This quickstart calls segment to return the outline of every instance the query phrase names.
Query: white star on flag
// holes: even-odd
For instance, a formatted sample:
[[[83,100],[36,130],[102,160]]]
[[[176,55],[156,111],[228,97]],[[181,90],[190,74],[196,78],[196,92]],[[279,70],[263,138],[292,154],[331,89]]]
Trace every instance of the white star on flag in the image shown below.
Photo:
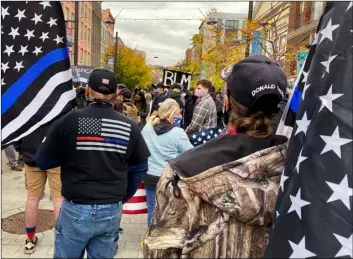
[[[28,38],[28,42],[29,41],[31,37],[35,37],[34,34],[34,30],[30,31],[27,29],[27,32],[24,36]]]
[[[198,138],[198,141],[201,142],[203,140],[200,138]]]
[[[312,85],[310,84],[305,84],[303,89],[302,98],[304,100],[307,89]]]
[[[56,21],[58,20],[56,19],[52,19],[52,17],[50,17],[50,21],[46,23],[50,25],[51,28],[53,25],[57,25]]]
[[[348,6],[346,10],[346,12],[352,7],[353,3],[352,1],[351,1]],[[352,257],[352,256],[351,255],[351,257]]]
[[[43,48],[41,47],[35,47],[35,51],[34,49],[33,53],[36,54],[37,57],[39,53],[42,53],[41,49]]]
[[[348,255],[351,259],[353,256],[352,250],[353,252],[352,243],[352,235],[348,238],[343,237],[334,233],[334,235],[338,241],[339,241],[342,246],[338,253],[337,253],[335,257],[347,256]]]
[[[329,182],[326,181],[326,182],[329,186],[333,192],[329,199],[328,198],[327,203],[330,202],[336,201],[337,200],[341,200],[344,205],[350,210],[351,210],[350,203],[350,196],[352,196],[352,193],[353,189],[349,187],[348,183],[348,179],[347,174],[340,183],[341,184],[337,184]]]
[[[13,38],[14,40],[16,36],[20,35],[18,32],[19,28],[18,26],[15,30],[12,26],[11,28],[11,32],[7,35],[11,35]]]
[[[296,125],[297,123],[298,127],[296,131],[295,135],[300,134],[298,133],[303,132],[305,136],[309,125],[310,125],[311,120],[309,120],[307,119],[307,115],[305,111],[301,120],[296,120]]]
[[[307,258],[312,257],[317,255],[313,253],[305,248],[305,235],[302,240],[297,244],[294,243],[289,240],[290,245],[293,251],[293,252],[290,257],[291,258]]]
[[[57,44],[61,43],[65,43],[63,41],[63,37],[60,37],[57,35],[56,39],[53,40],[56,41]]]
[[[192,136],[193,139],[196,139],[196,135],[194,133]]]
[[[302,81],[304,83],[308,82],[307,81],[308,75],[309,72],[307,72],[303,71],[303,77],[304,77]]]
[[[5,63],[1,63],[1,69],[3,72],[4,74],[8,68],[9,70],[9,65],[8,67],[9,62]]]
[[[3,77],[1,80],[1,86],[6,85],[6,82],[5,84]]]
[[[200,134],[203,136],[207,135],[203,132]]]
[[[283,192],[284,190],[284,185],[285,181],[290,177],[285,176],[283,171],[280,181],[280,190],[281,188]]]
[[[290,199],[292,203],[291,207],[289,208],[288,213],[295,211],[300,219],[301,219],[301,208],[310,204],[311,203],[301,199],[301,190],[299,187],[299,189],[296,196],[295,197],[291,195],[290,194]]]
[[[47,7],[51,7],[50,3],[46,1],[41,2],[39,4],[43,6],[43,10]]]
[[[334,94],[332,93],[332,89],[333,85],[331,85],[326,95],[322,96],[320,96],[321,102],[322,102],[321,106],[319,110],[319,113],[325,106],[329,111],[333,112],[333,105],[332,105],[334,100],[338,99],[340,97],[344,95],[342,94]]]
[[[27,49],[28,45],[26,46],[22,46],[21,44],[21,50],[18,52],[22,54],[23,57],[25,53],[29,51]]]
[[[49,32],[43,33],[45,32],[42,32],[42,36],[39,38],[43,40],[43,43],[46,39],[50,39],[49,38],[48,36]]]
[[[34,18],[30,19],[35,22],[35,26],[38,22],[42,22],[41,17],[43,15],[37,15],[35,12],[34,14]]]
[[[10,46],[7,46],[6,44],[5,48],[6,48],[4,52],[2,53],[7,53],[9,57],[11,54],[12,53],[15,51],[13,49],[14,45]]]
[[[14,17],[17,17],[19,20],[20,22],[22,18],[26,18],[26,15],[25,17],[24,12],[27,10],[25,9],[21,11],[18,9],[18,14]]]
[[[278,211],[276,211],[276,218],[280,215]]]
[[[330,19],[327,25],[324,29],[320,31],[320,34],[322,34],[322,36],[320,40],[320,44],[325,38],[327,38],[332,41],[333,39],[332,35],[333,31],[337,29],[339,26],[339,24],[333,25],[332,24],[332,19]]]
[[[14,69],[17,69],[18,73],[22,67],[23,69],[24,67],[22,64],[23,61],[19,62],[14,62],[16,63],[16,67],[15,65]]]
[[[320,136],[324,141],[326,144],[324,148],[321,153],[321,155],[331,150],[336,153],[336,154],[341,160],[341,146],[342,146],[351,142],[352,140],[350,139],[340,138],[339,133],[339,128],[338,125],[331,136],[320,135]]]
[[[331,62],[338,56],[336,55],[332,56],[329,56],[329,59],[326,61],[321,62],[321,63],[325,68],[327,73],[329,73],[329,70]]]
[[[8,11],[9,7],[6,8],[6,9],[2,7],[1,6],[2,11],[1,9],[1,15],[3,20],[6,16],[6,15],[10,15]]]

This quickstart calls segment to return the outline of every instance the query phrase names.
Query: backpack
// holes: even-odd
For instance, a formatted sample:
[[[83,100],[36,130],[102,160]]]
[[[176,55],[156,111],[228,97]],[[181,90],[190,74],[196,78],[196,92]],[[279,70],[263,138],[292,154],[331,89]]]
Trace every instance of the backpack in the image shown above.
[[[135,105],[134,105],[130,102],[127,102],[123,103],[123,109],[124,115],[134,120],[137,124],[140,123],[140,119],[139,112]]]

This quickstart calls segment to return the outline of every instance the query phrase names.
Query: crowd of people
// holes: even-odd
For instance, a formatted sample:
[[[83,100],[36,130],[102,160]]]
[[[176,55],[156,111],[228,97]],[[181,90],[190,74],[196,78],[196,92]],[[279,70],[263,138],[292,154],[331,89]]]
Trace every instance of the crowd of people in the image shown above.
[[[263,234],[269,229],[279,181],[287,139],[274,134],[286,101],[287,79],[281,67],[275,62],[263,56],[253,56],[237,63],[225,83],[227,90],[217,92],[209,80],[198,80],[194,92],[185,91],[180,84],[166,86],[160,83],[144,90],[138,84],[133,91],[118,83],[115,74],[105,69],[97,69],[92,72],[86,85],[76,86],[77,108],[48,125],[43,126],[8,149],[6,155],[16,147],[23,157],[27,195],[25,218],[27,237],[24,250],[26,254],[34,254],[38,238],[35,234],[40,200],[44,193],[45,183],[48,178],[56,221],[54,258],[82,258],[86,250],[89,258],[112,258],[117,251],[123,204],[133,197],[142,181],[146,189],[149,229],[143,244],[145,256],[164,258],[180,256],[180,246],[189,257],[219,257],[219,251],[233,257],[257,257],[262,255],[266,238]],[[249,239],[246,243],[240,242],[232,250],[224,244],[230,241],[227,231],[241,238]],[[254,173],[251,168],[253,161],[264,163],[262,171]],[[11,168],[22,170],[22,166],[8,155]],[[200,136],[201,141],[192,142]]]

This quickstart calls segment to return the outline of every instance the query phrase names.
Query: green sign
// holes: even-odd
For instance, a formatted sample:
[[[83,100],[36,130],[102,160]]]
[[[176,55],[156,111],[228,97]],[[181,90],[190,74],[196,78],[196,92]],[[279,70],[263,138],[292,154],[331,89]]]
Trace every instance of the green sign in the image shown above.
[[[297,51],[296,59],[297,63],[297,72],[298,74],[301,70],[302,66],[303,66],[306,59],[308,55],[309,51],[310,50],[299,50],[301,51]]]

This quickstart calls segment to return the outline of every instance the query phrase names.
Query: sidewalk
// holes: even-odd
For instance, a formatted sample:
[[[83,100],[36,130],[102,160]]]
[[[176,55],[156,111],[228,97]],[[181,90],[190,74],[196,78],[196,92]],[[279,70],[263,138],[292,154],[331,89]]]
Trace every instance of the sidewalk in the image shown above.
[[[2,231],[2,245],[1,252],[2,258],[52,258],[54,250],[54,230],[49,230],[36,234],[40,241],[37,245],[36,252],[32,255],[28,255],[24,254],[24,246],[26,235],[15,235]],[[6,165],[6,163],[2,163],[2,168],[3,172],[2,177],[2,218],[5,218],[9,216],[25,210],[26,194],[24,179],[24,172],[11,171]],[[115,258],[144,258],[140,247],[140,243],[143,239],[147,225],[147,215],[138,215],[136,216],[124,215],[122,219],[122,227],[125,233],[121,235],[119,239],[119,250]],[[47,185],[45,195],[40,204],[40,208],[53,210],[52,204],[49,198],[48,186]],[[3,154],[3,160],[6,161],[6,158]]]

